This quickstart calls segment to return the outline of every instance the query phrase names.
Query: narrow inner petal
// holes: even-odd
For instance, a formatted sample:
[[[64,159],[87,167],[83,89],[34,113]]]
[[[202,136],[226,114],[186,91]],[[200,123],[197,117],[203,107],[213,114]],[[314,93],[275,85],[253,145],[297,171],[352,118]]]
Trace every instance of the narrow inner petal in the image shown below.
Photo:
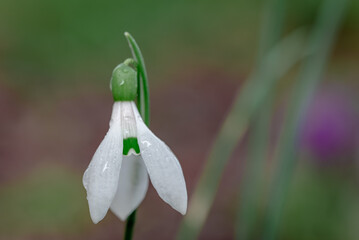
[[[140,155],[130,154],[132,155],[124,156],[121,169],[120,174],[117,191],[114,199],[111,205],[111,211],[122,220],[126,220],[126,219],[140,204],[144,198],[148,188],[148,178],[147,171],[145,167],[142,159]]]

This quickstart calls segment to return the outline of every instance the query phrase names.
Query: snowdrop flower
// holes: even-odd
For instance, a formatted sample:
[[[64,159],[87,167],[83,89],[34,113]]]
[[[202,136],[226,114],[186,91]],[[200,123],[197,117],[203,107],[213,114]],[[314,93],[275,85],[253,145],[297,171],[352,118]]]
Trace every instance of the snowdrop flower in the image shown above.
[[[103,219],[109,209],[123,221],[137,208],[144,198],[148,188],[148,175],[152,184],[161,198],[173,208],[182,214],[186,214],[187,206],[187,190],[181,167],[177,159],[167,145],[154,135],[148,128],[143,121],[134,102],[137,94],[137,72],[125,62],[114,69],[111,81],[112,92],[115,101],[113,107],[109,130],[94,155],[83,177],[83,183],[86,190],[90,213],[93,222],[97,223]]]

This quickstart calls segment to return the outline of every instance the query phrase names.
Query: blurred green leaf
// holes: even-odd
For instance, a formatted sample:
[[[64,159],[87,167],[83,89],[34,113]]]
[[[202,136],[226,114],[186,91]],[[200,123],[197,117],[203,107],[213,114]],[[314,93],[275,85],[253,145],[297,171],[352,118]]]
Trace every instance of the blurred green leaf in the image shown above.
[[[81,184],[81,177],[61,167],[53,166],[38,168],[28,176],[2,187],[0,191],[0,237],[19,235],[44,234],[54,234],[59,233],[64,234],[77,233],[83,231],[85,227],[89,222],[86,199],[84,190]]]
[[[357,239],[357,235],[354,235],[352,230],[357,228],[355,226],[359,219],[359,209],[358,204],[359,198],[357,189],[354,179],[344,178],[342,175],[325,168],[315,168],[302,159],[296,172],[290,189],[288,193],[288,200],[283,212],[283,223],[280,227],[280,239],[303,240],[312,240],[323,239],[328,240]]]
[[[339,1],[335,0],[325,0],[318,14],[317,20],[310,37],[307,50],[310,54],[303,63],[297,80],[292,90],[285,121],[283,127],[279,141],[276,154],[278,167],[276,171],[272,185],[268,209],[268,216],[265,222],[265,230],[264,237],[269,240],[276,239],[281,220],[282,208],[283,208],[298,155],[297,148],[297,136],[300,122],[305,114],[305,110],[310,101],[314,91],[322,77],[322,74],[328,61],[331,50],[344,13],[347,1],[343,0]]]
[[[265,57],[260,69],[257,69],[254,73],[247,81],[238,94],[221,128],[213,145],[203,171],[190,202],[188,212],[184,218],[178,234],[178,239],[196,239],[206,219],[213,202],[224,169],[235,147],[246,132],[250,121],[270,92],[274,90],[276,81],[291,68],[303,56],[302,49],[303,40],[304,36],[302,31],[296,31],[276,45]]]
[[[249,239],[255,230],[254,227],[259,219],[259,205],[263,192],[264,187],[266,160],[268,159],[269,135],[270,131],[274,97],[275,97],[275,91],[270,91],[257,113],[253,118],[249,139],[249,154],[242,172],[243,176],[240,186],[240,194],[238,211],[237,215],[236,234],[237,239]],[[259,50],[256,69],[260,69],[264,57],[275,45],[281,39],[286,11],[286,1],[282,0],[268,0],[264,6],[264,10],[262,16],[260,41],[259,42]],[[261,81],[269,81],[266,75]]]

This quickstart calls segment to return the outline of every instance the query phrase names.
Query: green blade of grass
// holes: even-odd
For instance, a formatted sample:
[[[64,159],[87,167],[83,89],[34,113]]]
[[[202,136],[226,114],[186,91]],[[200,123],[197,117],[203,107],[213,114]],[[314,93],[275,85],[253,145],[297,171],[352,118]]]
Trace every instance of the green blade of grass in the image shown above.
[[[277,153],[278,164],[279,168],[273,183],[273,190],[268,209],[268,216],[265,223],[266,228],[265,230],[264,239],[269,240],[275,239],[280,225],[280,218],[286,195],[294,169],[297,157],[296,151],[296,147],[298,128],[305,110],[315,89],[318,84],[324,69],[338,29],[342,18],[347,1],[345,0],[328,0],[323,3],[317,21],[312,33],[308,47],[310,53],[303,65],[298,80],[292,92],[292,97],[288,109],[287,118],[283,127],[281,136],[279,142]]]
[[[258,61],[260,61],[268,52],[279,40],[282,34],[283,27],[284,23],[286,4],[286,0],[267,0],[265,3],[263,11],[264,11],[263,16],[261,23],[260,38],[259,42]]]
[[[184,218],[178,233],[177,239],[196,239],[206,219],[213,202],[219,183],[223,171],[235,147],[246,131],[250,120],[261,105],[268,94],[275,86],[276,81],[294,65],[302,55],[301,47],[303,42],[303,33],[300,31],[296,31],[277,45],[264,59],[263,66],[250,77],[237,96],[218,134],[208,158],[203,171],[190,202],[188,212]],[[270,81],[261,81],[267,76],[272,76],[267,78]]]
[[[236,233],[236,239],[249,239],[254,233],[254,227],[258,219],[258,212],[264,185],[264,173],[268,150],[268,144],[274,91],[268,93],[267,98],[261,106],[254,118],[249,137],[249,154],[243,172],[243,177],[240,186],[240,192],[239,205],[237,214]],[[281,36],[284,23],[285,11],[285,0],[267,0],[264,9],[259,46],[258,61],[258,67],[259,69],[263,58],[268,52],[279,40]],[[268,81],[265,77],[261,81]]]

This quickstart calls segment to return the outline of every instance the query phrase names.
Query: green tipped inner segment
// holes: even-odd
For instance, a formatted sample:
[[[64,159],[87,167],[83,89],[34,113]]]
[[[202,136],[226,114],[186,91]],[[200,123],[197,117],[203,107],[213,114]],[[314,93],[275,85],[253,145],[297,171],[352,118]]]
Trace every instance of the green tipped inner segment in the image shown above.
[[[138,155],[140,152],[140,151],[138,143],[137,138],[128,138],[123,140],[123,155],[128,155],[128,154],[130,150],[130,149],[134,149],[134,150]]]

